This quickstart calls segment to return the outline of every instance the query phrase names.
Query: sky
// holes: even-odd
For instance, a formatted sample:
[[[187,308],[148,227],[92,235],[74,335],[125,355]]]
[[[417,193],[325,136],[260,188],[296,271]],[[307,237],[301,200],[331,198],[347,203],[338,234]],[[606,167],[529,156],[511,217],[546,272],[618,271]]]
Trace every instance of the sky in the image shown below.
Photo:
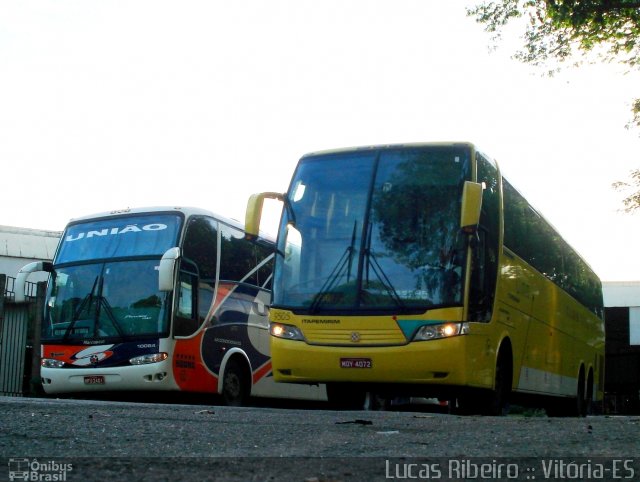
[[[0,225],[62,231],[69,218],[129,207],[154,206],[197,206],[243,221],[247,198],[259,191],[285,191],[298,159],[307,152],[352,146],[433,141],[471,141],[499,163],[504,174],[606,281],[640,280],[640,216],[621,213],[623,195],[610,187],[614,181],[627,179],[631,170],[640,167],[640,130],[628,130],[631,100],[639,95],[639,73],[626,75],[619,65],[602,63],[565,70],[549,79],[540,70],[511,59],[520,42],[518,29],[510,29],[496,50],[490,49],[490,36],[464,10],[473,0],[237,0],[231,1],[101,0],[7,0],[0,3],[0,185],[2,191]],[[278,206],[269,204],[263,228],[274,233]]]

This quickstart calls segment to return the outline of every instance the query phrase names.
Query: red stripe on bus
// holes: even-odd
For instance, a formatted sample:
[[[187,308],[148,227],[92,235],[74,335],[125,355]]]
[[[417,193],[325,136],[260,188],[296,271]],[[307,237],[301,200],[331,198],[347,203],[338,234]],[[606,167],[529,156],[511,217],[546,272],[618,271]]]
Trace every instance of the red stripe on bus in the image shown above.
[[[263,365],[259,368],[253,373],[253,384],[257,383],[258,381],[271,372],[272,368],[271,360],[269,360]]]

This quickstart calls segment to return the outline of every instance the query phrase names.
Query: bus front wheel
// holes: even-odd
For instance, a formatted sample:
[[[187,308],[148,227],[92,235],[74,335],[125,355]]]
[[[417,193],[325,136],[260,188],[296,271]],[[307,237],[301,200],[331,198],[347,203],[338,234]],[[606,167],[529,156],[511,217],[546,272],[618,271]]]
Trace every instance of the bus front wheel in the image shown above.
[[[494,386],[493,390],[486,389],[468,392],[464,395],[457,398],[450,403],[452,413],[463,415],[470,415],[475,414],[497,416],[502,416],[507,414],[509,410],[509,401],[512,389],[512,375],[513,371],[512,358],[512,353],[509,345],[504,345],[500,351],[498,359],[496,364]]]
[[[226,405],[231,406],[242,406],[247,404],[251,390],[251,380],[248,374],[249,371],[244,364],[240,363],[236,358],[231,358],[227,363],[224,374],[222,392],[222,397]]]
[[[509,410],[509,403],[512,387],[512,372],[513,374],[511,351],[509,348],[502,349],[496,366],[494,391],[489,396],[485,404],[484,411],[485,415],[494,415],[499,416],[506,415]]]

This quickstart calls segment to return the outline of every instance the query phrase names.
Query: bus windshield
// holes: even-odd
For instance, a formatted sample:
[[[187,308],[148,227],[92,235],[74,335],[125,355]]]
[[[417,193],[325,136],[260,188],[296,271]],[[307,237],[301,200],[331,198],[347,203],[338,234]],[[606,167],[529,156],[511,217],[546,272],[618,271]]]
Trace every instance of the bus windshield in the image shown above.
[[[273,293],[273,306],[309,312],[387,309],[394,312],[417,312],[436,307],[461,305],[465,244],[459,228],[461,197],[464,181],[471,179],[470,148],[464,145],[364,150],[307,156],[300,161],[287,196],[278,243],[277,267]]]
[[[93,340],[124,340],[145,335],[158,337],[169,332],[169,319],[166,308],[166,294],[159,291],[158,268],[161,256],[170,248],[178,245],[178,240],[183,218],[176,214],[155,213],[151,214],[89,220],[70,224],[66,229],[54,261],[54,269],[48,289],[46,313],[42,329],[43,339],[72,343],[81,343]]]
[[[168,318],[165,313],[165,294],[158,291],[158,270],[159,260],[136,260],[134,261],[97,263],[63,267],[56,270],[49,284],[49,289],[46,315],[43,325],[43,339],[74,343],[92,340],[124,340],[145,335],[157,337],[168,332]]]

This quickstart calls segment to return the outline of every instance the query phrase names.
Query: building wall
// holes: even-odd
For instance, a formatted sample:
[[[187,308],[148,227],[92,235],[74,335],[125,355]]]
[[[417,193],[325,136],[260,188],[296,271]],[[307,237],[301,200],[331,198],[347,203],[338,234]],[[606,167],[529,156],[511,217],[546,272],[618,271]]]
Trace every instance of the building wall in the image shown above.
[[[603,282],[603,294],[605,307],[640,307],[640,281],[625,281],[621,282]]]
[[[52,260],[62,232],[50,231],[4,226],[0,226],[0,273],[14,278],[19,270],[25,265],[33,261],[48,261]],[[40,281],[46,281],[48,275],[45,273],[34,273],[29,277],[29,281],[35,282]]]
[[[608,282],[603,284],[603,290],[605,309],[606,341],[605,387],[606,397],[605,410],[609,413],[640,414],[640,282]]]

